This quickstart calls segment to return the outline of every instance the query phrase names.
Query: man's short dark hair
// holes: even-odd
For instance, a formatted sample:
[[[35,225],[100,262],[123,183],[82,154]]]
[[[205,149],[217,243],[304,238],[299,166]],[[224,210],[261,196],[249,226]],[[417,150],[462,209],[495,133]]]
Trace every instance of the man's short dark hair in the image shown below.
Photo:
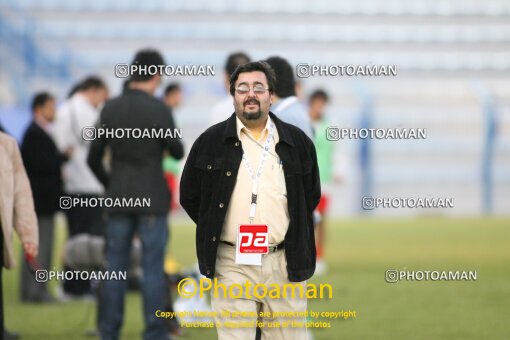
[[[152,49],[142,49],[136,53],[135,57],[131,63],[131,65],[136,65],[143,68],[147,69],[151,66],[165,65],[165,61],[159,51]],[[147,72],[137,72],[134,74],[132,74],[130,79],[134,81],[147,81],[156,75],[151,75]]]
[[[40,107],[44,106],[48,101],[53,100],[55,100],[53,96],[47,92],[38,92],[34,97],[32,101],[31,107],[33,112],[34,112]]]
[[[180,91],[181,89],[180,85],[178,83],[174,82],[169,84],[168,84],[164,92],[164,96],[166,96],[175,91]]]
[[[224,68],[229,77],[231,77],[235,70],[239,65],[245,64],[251,61],[250,57],[246,54],[243,52],[237,52],[230,54],[227,58],[227,60]]]
[[[96,76],[90,76],[75,84],[71,89],[68,95],[68,98],[72,97],[76,93],[81,91],[85,91],[91,89],[106,89],[106,85],[102,79]]]
[[[274,71],[276,76],[276,82],[275,93],[277,97],[284,98],[296,95],[295,88],[296,83],[294,76],[294,71],[288,61],[278,56],[274,56],[267,59],[266,61],[271,67]]]
[[[68,98],[72,97],[72,96],[78,92],[87,90],[92,89],[106,89],[106,85],[102,79],[96,76],[89,76],[83,80],[73,85],[68,95]]]
[[[71,88],[68,94],[68,97],[66,98],[70,98],[79,91],[80,91],[81,83],[82,82],[76,82]]]
[[[106,85],[102,79],[96,76],[89,76],[82,81],[78,91],[82,91],[92,89],[106,89]]]
[[[309,99],[310,102],[317,99],[321,99],[328,103],[329,99],[329,95],[322,89],[318,89],[314,91],[313,91],[310,96]]]
[[[267,79],[269,92],[274,93],[276,82],[276,78],[274,72],[268,63],[261,61],[255,61],[240,65],[237,67],[231,76],[230,81],[230,94],[234,96],[235,90],[235,84],[238,78],[240,73],[259,71],[264,73]]]

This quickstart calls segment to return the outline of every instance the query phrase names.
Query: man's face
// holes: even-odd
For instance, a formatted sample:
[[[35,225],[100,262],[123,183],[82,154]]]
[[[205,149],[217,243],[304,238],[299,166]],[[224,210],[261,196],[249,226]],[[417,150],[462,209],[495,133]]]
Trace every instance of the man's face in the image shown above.
[[[107,89],[103,87],[99,87],[101,88],[93,89],[92,96],[92,104],[95,108],[99,108],[108,98],[109,93]]]
[[[182,102],[182,91],[180,90],[174,90],[167,94],[164,98],[164,100],[165,104],[171,108],[176,108],[180,106]]]
[[[309,113],[310,111],[310,117],[312,121],[320,120],[322,118],[324,110],[326,105],[326,101],[322,98],[314,98],[310,103],[310,108]]]
[[[54,99],[51,99],[46,101],[44,105],[40,107],[40,112],[44,119],[49,122],[53,122],[55,117],[56,109],[56,103]]]
[[[260,71],[255,71],[251,72],[246,72],[240,73],[235,84],[236,91],[234,94],[234,106],[236,115],[244,122],[245,121],[256,120],[267,117],[272,99],[272,93],[271,95],[267,89],[264,93],[256,94],[253,89],[260,87],[266,89],[268,88],[268,84],[267,79],[264,73]],[[250,90],[245,94],[240,94],[237,90],[240,86],[247,86]]]

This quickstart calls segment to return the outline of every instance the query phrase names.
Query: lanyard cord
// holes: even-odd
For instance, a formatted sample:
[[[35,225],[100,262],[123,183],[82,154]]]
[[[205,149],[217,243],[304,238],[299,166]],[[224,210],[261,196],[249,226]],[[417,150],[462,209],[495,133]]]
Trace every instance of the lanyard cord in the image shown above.
[[[258,168],[256,174],[253,171],[253,169],[246,154],[243,149],[243,154],[242,159],[244,162],[249,174],[252,179],[252,189],[251,204],[250,208],[249,217],[250,224],[252,224],[255,217],[257,202],[258,183],[262,173],[265,162],[269,153],[269,148],[274,132],[274,126],[272,121],[270,121],[269,134],[263,146],[263,150]]]
[[[248,134],[246,134],[247,137],[258,146],[263,149],[264,149],[264,146],[261,144],[250,135]],[[279,156],[276,154],[270,151],[269,150],[269,154],[274,157],[278,160],[279,160]],[[274,140],[274,135],[273,137],[273,142]]]

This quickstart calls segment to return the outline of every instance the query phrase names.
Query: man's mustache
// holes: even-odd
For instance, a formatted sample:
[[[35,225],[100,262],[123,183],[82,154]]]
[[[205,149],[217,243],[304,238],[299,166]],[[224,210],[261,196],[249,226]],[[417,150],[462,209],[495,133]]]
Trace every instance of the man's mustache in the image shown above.
[[[254,98],[250,98],[252,99],[247,99],[243,104],[245,107],[249,102],[253,102],[260,106],[260,102],[256,99]]]

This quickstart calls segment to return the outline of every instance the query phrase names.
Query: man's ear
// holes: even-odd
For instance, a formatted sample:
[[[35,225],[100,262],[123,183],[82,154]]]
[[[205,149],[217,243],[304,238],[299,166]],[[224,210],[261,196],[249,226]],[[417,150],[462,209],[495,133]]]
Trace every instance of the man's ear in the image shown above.
[[[152,86],[154,87],[154,91],[156,91],[159,86],[160,86],[162,82],[162,78],[161,75],[157,74],[153,76],[150,81],[152,82]]]

